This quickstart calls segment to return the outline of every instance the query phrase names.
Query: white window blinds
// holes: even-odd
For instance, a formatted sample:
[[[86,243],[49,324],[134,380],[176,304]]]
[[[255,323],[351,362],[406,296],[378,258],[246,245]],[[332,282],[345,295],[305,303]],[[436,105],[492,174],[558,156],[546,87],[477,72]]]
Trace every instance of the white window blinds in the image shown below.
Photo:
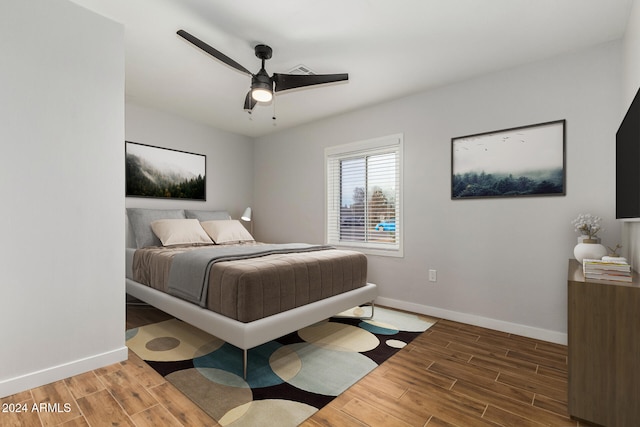
[[[328,244],[339,246],[347,246],[371,250],[378,253],[402,256],[401,186],[402,182],[402,134],[387,137],[328,148],[325,153],[326,169],[327,206],[326,217],[326,239]]]

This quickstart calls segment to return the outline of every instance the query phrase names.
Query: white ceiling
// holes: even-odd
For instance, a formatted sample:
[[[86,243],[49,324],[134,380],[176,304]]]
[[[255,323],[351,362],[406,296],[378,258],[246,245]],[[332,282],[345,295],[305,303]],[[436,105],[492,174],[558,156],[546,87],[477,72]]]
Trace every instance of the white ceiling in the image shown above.
[[[125,25],[126,65],[126,97],[128,102],[169,112],[228,131],[253,137],[465,79],[481,74],[577,50],[622,37],[633,0],[280,0],[268,2],[256,0],[71,0],[76,3]],[[318,74],[348,72],[350,81],[277,93],[274,105],[257,105],[250,116],[243,109],[243,102],[250,85],[250,77],[221,63],[176,35],[177,29],[183,29],[204,41],[254,72],[259,71],[260,63],[252,48],[260,42],[273,47],[273,58],[265,63],[268,73],[285,73],[302,63]]]

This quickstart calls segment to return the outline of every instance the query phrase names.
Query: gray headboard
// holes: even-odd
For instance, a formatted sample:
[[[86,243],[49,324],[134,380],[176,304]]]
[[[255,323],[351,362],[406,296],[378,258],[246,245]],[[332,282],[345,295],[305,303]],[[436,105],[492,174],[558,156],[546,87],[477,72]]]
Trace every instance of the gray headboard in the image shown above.
[[[139,248],[147,246],[160,246],[161,242],[155,235],[151,229],[150,223],[159,219],[182,219],[187,218],[198,219],[199,221],[218,220],[227,220],[232,218],[227,211],[197,210],[173,209],[157,209],[135,208],[126,208],[126,248]]]

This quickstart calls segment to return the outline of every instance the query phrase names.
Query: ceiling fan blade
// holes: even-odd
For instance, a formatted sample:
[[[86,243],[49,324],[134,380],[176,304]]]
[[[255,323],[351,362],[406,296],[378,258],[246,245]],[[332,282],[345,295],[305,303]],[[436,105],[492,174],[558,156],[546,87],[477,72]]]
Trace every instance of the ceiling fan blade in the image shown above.
[[[275,83],[275,92],[307,86],[344,81],[348,80],[348,73],[333,74],[313,75],[281,74],[274,73],[272,78]]]
[[[242,72],[247,74],[252,75],[252,73],[244,67],[232,59],[217,50],[201,40],[183,30],[178,30],[177,34],[197,47],[201,49],[214,57],[220,61]]]
[[[251,91],[249,91],[246,96],[244,104],[244,110],[246,110],[251,111],[257,103],[258,102],[254,100],[251,94]]]

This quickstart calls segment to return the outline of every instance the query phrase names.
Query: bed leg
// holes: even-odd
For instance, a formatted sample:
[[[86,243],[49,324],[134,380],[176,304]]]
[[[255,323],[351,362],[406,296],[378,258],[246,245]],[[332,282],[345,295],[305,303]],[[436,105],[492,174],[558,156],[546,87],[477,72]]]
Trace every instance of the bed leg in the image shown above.
[[[243,379],[247,380],[247,369],[248,355],[248,351],[249,350],[245,349],[243,351]]]

